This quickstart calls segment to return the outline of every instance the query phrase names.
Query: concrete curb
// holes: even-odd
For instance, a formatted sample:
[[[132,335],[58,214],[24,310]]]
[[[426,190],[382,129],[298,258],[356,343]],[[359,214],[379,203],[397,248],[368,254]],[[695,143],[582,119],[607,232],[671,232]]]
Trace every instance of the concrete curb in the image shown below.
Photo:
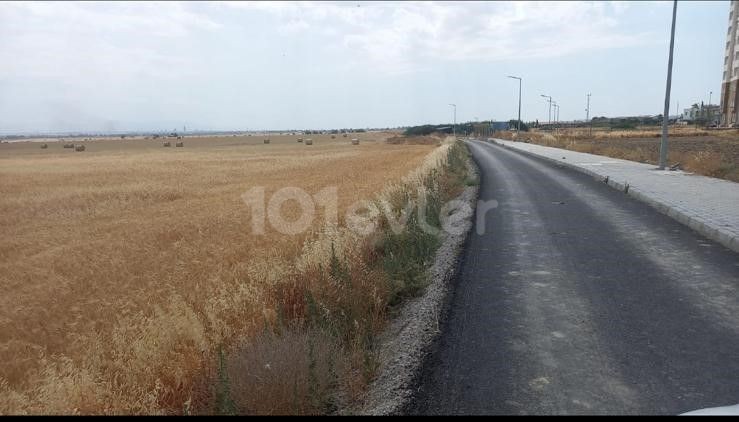
[[[664,202],[652,197],[647,193],[633,187],[629,186],[629,190],[625,192],[628,196],[645,203],[660,212],[689,227],[700,234],[726,247],[735,252],[739,252],[739,237],[721,230],[720,228],[710,224],[672,204]],[[528,151],[508,146],[500,142],[496,138],[491,141],[497,145],[522,154],[540,159],[563,166],[588,175],[600,181],[604,181],[605,175],[600,174],[588,168]],[[623,192],[624,192],[628,183],[615,181],[612,177],[608,177],[608,186]]]

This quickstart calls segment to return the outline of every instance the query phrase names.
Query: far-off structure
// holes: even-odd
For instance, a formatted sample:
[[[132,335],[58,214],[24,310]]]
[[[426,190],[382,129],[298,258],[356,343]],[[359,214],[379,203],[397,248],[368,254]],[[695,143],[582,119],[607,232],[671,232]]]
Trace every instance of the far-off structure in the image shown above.
[[[721,115],[719,124],[722,126],[733,126],[739,124],[739,92],[738,88],[739,80],[739,36],[737,29],[739,26],[738,0],[732,0],[730,4],[727,37],[725,48],[724,68],[721,88],[720,111]]]

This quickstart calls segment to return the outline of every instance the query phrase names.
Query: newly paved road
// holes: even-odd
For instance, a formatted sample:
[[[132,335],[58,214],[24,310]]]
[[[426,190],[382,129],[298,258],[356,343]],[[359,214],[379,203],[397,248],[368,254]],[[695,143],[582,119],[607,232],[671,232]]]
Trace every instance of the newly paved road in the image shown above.
[[[448,315],[436,349],[424,368],[416,396],[408,414],[625,414],[644,413],[675,414],[695,409],[739,403],[739,256],[639,202],[587,176],[491,144],[474,141],[469,144],[481,172],[480,200],[496,199],[500,206],[484,214],[485,233],[473,231],[465,249]]]

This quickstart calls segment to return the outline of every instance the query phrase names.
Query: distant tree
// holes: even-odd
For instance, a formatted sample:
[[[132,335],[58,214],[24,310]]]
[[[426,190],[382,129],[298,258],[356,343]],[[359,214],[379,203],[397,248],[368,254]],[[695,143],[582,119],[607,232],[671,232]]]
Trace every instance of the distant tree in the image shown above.
[[[518,120],[512,118],[509,122],[509,126],[512,131],[518,127]],[[522,121],[520,123],[520,131],[525,132],[529,131],[529,127]]]
[[[637,123],[631,120],[625,119],[620,119],[611,123],[611,128],[613,129],[626,130],[635,129],[637,125]]]
[[[404,132],[404,135],[409,136],[421,136],[428,135],[436,131],[437,131],[437,126],[431,125],[423,125],[419,126],[408,127]]]

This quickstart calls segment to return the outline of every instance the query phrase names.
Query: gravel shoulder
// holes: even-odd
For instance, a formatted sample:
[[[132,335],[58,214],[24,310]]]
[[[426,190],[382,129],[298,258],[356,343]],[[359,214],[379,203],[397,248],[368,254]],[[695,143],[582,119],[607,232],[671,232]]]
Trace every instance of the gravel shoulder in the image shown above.
[[[364,403],[345,413],[368,415],[388,415],[399,414],[408,404],[413,395],[413,390],[417,376],[433,342],[440,333],[440,325],[452,286],[451,281],[455,274],[463,246],[471,229],[480,184],[468,186],[456,199],[468,204],[473,211],[460,225],[465,229],[459,234],[442,233],[442,243],[435,255],[434,262],[429,271],[430,282],[422,296],[409,300],[401,306],[397,315],[390,323],[379,339],[380,359],[382,363],[376,378],[370,386]],[[468,173],[479,181],[479,172],[473,161],[469,157],[467,161]]]

